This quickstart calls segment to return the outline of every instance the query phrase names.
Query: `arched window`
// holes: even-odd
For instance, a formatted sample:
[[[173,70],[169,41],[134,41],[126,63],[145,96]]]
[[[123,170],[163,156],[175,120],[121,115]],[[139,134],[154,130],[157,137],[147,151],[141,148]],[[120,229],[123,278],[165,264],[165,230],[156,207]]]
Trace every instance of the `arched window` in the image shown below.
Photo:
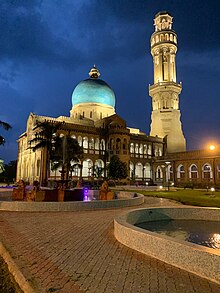
[[[202,169],[203,173],[203,177],[204,179],[208,179],[212,178],[212,170],[210,165],[209,164],[205,164]]]
[[[172,182],[173,178],[173,169],[171,165],[168,165],[167,169],[168,175],[167,173],[168,180],[171,180]]]
[[[185,173],[184,166],[183,165],[179,165],[177,168],[177,178],[180,179],[184,179],[185,177]]]
[[[87,149],[88,147],[88,137],[83,137],[83,148]]]
[[[152,146],[150,145],[148,145],[148,152],[147,150],[148,155],[152,155]]]
[[[101,139],[100,145],[100,149],[104,151],[105,149],[105,140],[103,139]]]
[[[151,178],[151,167],[149,163],[146,163],[144,166],[144,178]]]
[[[118,150],[118,152],[121,148],[121,140],[122,139],[118,138],[116,140],[116,150]]]
[[[157,157],[159,153],[158,150],[158,146],[155,146],[154,149],[154,155]]]
[[[162,147],[159,147],[158,153],[160,157],[161,156],[163,155],[163,151]]]
[[[156,179],[162,179],[163,177],[162,169],[159,165],[156,170]]]
[[[94,149],[94,138],[90,138],[89,141],[89,149]]]
[[[81,147],[82,145],[82,137],[80,136],[78,136],[78,142]]]
[[[98,150],[99,150],[99,138],[96,138],[95,141],[95,149]]]
[[[198,177],[198,169],[196,165],[194,164],[190,166],[189,171],[189,178],[193,179],[197,179]]]
[[[135,177],[138,178],[142,178],[143,176],[143,167],[142,163],[138,162],[135,166]]]
[[[140,144],[139,151],[140,154],[143,154],[143,144]]]
[[[96,160],[93,170],[93,173],[94,177],[101,178],[99,177],[104,177],[104,163],[101,159],[97,159],[99,160]]]
[[[80,176],[81,162],[76,161],[72,160],[74,161],[71,161],[71,168],[70,166],[71,177],[73,176],[78,177]]]
[[[144,143],[143,150],[144,155],[147,155],[147,145],[145,144]]]
[[[134,169],[134,165],[131,161],[129,166],[130,170],[130,178],[134,179],[135,174]]]
[[[132,142],[130,145],[130,153],[133,154],[134,152],[134,144]]]
[[[139,148],[138,144],[136,144],[135,147],[135,153],[138,154]]]
[[[83,161],[82,176],[85,177],[92,176],[92,172],[93,162],[89,159]]]
[[[76,136],[75,135],[71,135],[71,138],[76,139]]]

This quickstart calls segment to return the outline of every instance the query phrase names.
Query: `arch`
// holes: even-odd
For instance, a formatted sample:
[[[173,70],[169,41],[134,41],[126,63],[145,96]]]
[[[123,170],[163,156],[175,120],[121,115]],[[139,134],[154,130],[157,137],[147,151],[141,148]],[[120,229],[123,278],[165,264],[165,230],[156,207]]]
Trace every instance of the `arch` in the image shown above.
[[[78,136],[78,142],[79,146],[82,146],[82,137],[80,136]]]
[[[156,39],[156,43],[160,42],[159,41],[159,36],[157,34]]]
[[[95,149],[98,150],[99,150],[99,138],[96,138],[95,141]]]
[[[156,171],[156,179],[162,179],[163,178],[163,174],[161,166],[157,166]]]
[[[114,150],[114,139],[112,137],[110,140],[110,150]]]
[[[213,178],[212,169],[210,164],[206,163],[205,163],[202,168],[202,172],[204,180],[205,179],[209,179]]]
[[[91,159],[87,159],[83,161],[82,168],[82,175],[83,177],[87,177],[92,175],[92,171],[93,163]]]
[[[148,145],[148,150],[147,151],[148,155],[152,155],[152,146],[150,145]]]
[[[143,168],[144,168],[144,176],[142,177],[147,178],[151,178],[151,167],[149,163],[146,163]]]
[[[148,154],[147,153],[147,145],[145,144],[144,143],[143,150],[144,155]]]
[[[143,144],[140,144],[139,149],[139,153],[142,154],[143,154]]]
[[[89,149],[92,149],[93,151],[94,147],[94,138],[92,137],[93,138],[89,138]]]
[[[167,168],[167,179],[169,180],[173,180],[173,169],[171,165],[168,165]]]
[[[169,41],[169,34],[166,33],[165,36],[165,40],[168,41]]]
[[[123,143],[123,149],[124,151],[127,150],[127,139],[124,138]]]
[[[121,150],[121,140],[122,139],[118,138],[116,140],[116,150],[119,150],[117,151]]]
[[[198,169],[196,165],[194,164],[192,164],[189,168],[189,178],[193,179],[197,179],[198,177]]]
[[[164,41],[164,35],[162,33],[160,36],[160,41]]]
[[[175,44],[176,42],[177,44],[177,39],[175,35],[173,39]]]
[[[174,35],[170,34],[170,41],[173,41],[173,36]]]
[[[130,143],[130,153],[133,154],[134,152],[134,143]]]
[[[129,168],[130,174],[130,178],[134,179],[135,174],[134,167],[134,163],[130,161]]]
[[[180,179],[184,179],[185,175],[185,172],[184,167],[182,164],[178,166],[177,169],[177,178]]]
[[[136,163],[135,168],[135,177],[138,178],[143,178],[143,164],[141,162],[137,162],[139,163]]]
[[[81,162],[79,161],[80,162],[72,160],[70,164],[71,164],[70,170],[71,174],[71,178],[72,176],[76,177],[80,177],[80,172],[82,165],[81,167]]]
[[[83,148],[88,149],[88,137],[83,137]]]
[[[139,148],[139,146],[136,142],[135,147],[135,153],[138,154]]]
[[[101,150],[105,150],[105,140],[103,139],[101,139],[100,144],[100,148]]]
[[[99,159],[97,160],[96,160],[94,165],[93,172],[94,177],[100,178],[98,177],[104,177],[104,164],[103,160]]]
[[[154,155],[157,157],[159,153],[158,151],[158,147],[157,144],[154,148]]]
[[[163,155],[163,150],[162,146],[159,146],[158,151],[158,155],[161,156]]]
[[[75,135],[71,135],[71,138],[76,139],[76,136]]]

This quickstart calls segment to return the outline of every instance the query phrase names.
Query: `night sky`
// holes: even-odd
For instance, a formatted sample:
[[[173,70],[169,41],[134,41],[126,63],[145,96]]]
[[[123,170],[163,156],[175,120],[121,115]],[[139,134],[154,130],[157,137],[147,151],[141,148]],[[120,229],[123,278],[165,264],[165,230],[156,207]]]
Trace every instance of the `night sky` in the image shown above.
[[[116,95],[116,112],[127,121],[127,126],[139,128],[148,134],[150,129],[151,99],[148,93],[148,85],[153,83],[153,64],[150,52],[150,37],[153,31],[153,19],[156,13],[164,10],[169,11],[174,18],[173,29],[177,32],[178,38],[177,67],[177,80],[183,84],[183,90],[180,96],[181,117],[188,150],[193,149],[203,148],[206,142],[220,142],[220,1],[214,0],[205,1],[187,0],[160,1],[152,0],[50,0],[0,0],[0,7],[0,111],[0,119],[11,124],[13,128],[7,132],[0,128],[0,134],[6,138],[5,146],[0,146],[0,157],[7,162],[17,158],[17,145],[16,138],[25,131],[27,118],[30,112],[42,115],[57,117],[61,115],[68,116],[71,109],[71,97],[74,87],[82,80],[88,78],[88,73],[94,62],[101,73],[101,79],[105,80],[112,88]]]

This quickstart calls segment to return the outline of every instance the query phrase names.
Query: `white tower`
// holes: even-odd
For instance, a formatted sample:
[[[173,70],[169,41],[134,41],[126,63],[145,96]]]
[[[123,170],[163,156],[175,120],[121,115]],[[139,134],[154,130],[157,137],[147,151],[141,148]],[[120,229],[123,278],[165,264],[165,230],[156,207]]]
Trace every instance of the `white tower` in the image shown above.
[[[176,82],[176,67],[175,60],[177,49],[177,35],[172,29],[172,16],[167,12],[159,12],[155,17],[154,21],[155,31],[151,37],[151,53],[153,57],[154,67],[154,84],[149,87],[149,94],[152,98],[152,104],[151,127],[150,136],[156,136],[163,137],[167,136],[167,152],[170,153],[185,151],[186,149],[186,142],[182,131],[182,127],[180,119],[179,100],[179,95],[182,89],[182,85]]]

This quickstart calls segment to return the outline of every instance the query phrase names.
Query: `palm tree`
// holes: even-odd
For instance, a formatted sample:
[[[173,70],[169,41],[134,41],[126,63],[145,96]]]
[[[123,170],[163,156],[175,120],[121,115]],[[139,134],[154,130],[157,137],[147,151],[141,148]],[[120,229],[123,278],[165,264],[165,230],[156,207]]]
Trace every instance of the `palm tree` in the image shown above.
[[[79,145],[77,140],[73,138],[72,138],[68,135],[69,136],[64,136],[59,138],[56,140],[56,144],[52,152],[51,156],[53,169],[55,170],[61,166],[66,172],[66,179],[69,179],[69,175],[71,168],[71,162],[75,161],[76,165],[80,165],[79,162],[80,158],[82,158],[83,152],[82,148]]]
[[[0,126],[4,128],[6,130],[8,130],[12,128],[9,124],[0,120]],[[0,145],[4,145],[5,141],[4,137],[0,135]]]
[[[45,151],[46,159],[45,157],[46,165],[46,178],[41,178],[41,181],[45,181],[48,179],[50,172],[50,166],[51,156],[53,151],[56,146],[58,138],[57,132],[61,125],[61,123],[54,122],[45,121],[42,122],[38,120],[34,129],[36,131],[33,139],[29,141],[30,148],[35,152],[36,150],[40,149],[44,149]]]

